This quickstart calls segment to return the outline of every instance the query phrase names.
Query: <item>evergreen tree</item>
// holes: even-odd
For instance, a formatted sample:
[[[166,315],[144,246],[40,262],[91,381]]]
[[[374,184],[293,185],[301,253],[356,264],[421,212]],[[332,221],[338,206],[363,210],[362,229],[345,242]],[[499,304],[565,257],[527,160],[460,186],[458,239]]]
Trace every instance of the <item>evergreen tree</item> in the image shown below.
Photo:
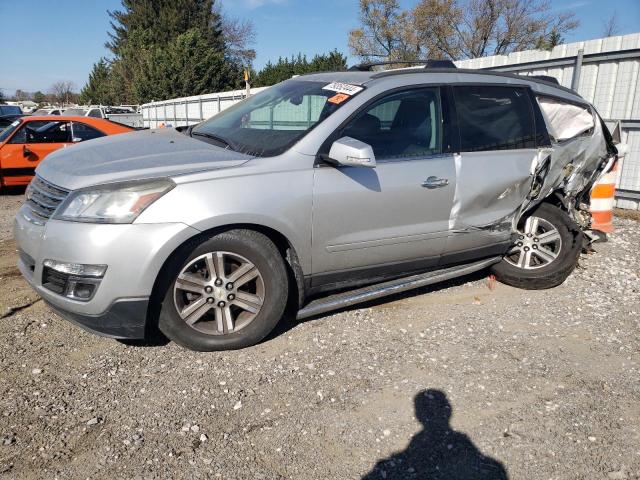
[[[80,93],[80,102],[84,104],[100,104],[109,105],[115,103],[111,88],[110,77],[111,72],[110,67],[106,59],[102,58],[94,64],[92,72],[91,72],[87,83]]]
[[[242,79],[242,68],[232,58],[227,50],[222,32],[221,17],[214,5],[214,0],[122,0],[122,10],[110,12],[112,31],[106,46],[114,54],[110,66],[102,60],[95,65],[88,83],[83,90],[83,99],[104,103],[142,103],[150,101],[226,90],[237,87]]]
[[[552,28],[550,32],[544,35],[540,36],[536,44],[536,48],[542,50],[546,50],[551,51],[556,46],[564,43],[564,39],[562,35],[556,28]]]
[[[33,95],[33,101],[38,104],[42,104],[45,103],[46,99],[46,95],[42,92],[40,91],[36,91]]]
[[[256,75],[255,86],[270,86],[288,79],[295,75],[300,75],[314,72],[329,71],[343,71],[347,69],[347,60],[345,56],[336,50],[327,54],[315,55],[310,62],[302,53],[287,59],[280,57],[275,64],[269,61],[261,71]]]

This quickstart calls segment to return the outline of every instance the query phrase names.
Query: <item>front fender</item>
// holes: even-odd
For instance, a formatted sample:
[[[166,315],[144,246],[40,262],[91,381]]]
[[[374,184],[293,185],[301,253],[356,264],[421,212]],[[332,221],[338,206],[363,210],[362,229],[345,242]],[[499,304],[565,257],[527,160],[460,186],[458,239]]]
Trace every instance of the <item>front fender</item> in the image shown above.
[[[230,225],[257,225],[277,231],[287,239],[299,256],[301,268],[305,274],[311,272],[311,226],[313,170],[308,169],[212,179],[204,181],[180,184],[145,210],[135,223],[162,223],[179,221],[188,225],[201,232]]]

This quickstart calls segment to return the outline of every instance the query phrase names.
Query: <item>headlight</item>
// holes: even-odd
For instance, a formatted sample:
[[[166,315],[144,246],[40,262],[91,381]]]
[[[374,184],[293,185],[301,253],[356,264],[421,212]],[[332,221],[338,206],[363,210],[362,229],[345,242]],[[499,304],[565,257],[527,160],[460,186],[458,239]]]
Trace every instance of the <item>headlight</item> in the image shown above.
[[[59,220],[94,223],[116,223],[121,224],[133,222],[147,207],[174,187],[174,183],[168,179],[117,183],[92,187],[72,192],[56,211],[53,218]]]

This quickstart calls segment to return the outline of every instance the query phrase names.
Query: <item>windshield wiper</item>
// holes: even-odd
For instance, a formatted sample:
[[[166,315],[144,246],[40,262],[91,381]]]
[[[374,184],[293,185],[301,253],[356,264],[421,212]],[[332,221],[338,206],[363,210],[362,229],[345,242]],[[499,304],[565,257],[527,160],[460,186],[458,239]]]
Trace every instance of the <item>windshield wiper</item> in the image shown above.
[[[221,145],[226,149],[237,150],[232,143],[222,137],[213,134],[202,132],[195,132],[191,131],[190,133],[192,137],[195,136],[201,136],[211,140]]]

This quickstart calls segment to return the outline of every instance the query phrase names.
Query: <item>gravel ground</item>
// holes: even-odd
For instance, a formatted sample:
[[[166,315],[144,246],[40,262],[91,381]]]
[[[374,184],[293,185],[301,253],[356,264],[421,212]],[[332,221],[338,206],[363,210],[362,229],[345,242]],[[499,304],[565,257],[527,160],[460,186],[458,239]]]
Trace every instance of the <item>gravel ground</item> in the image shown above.
[[[242,351],[204,354],[186,351],[174,345],[135,347],[87,334],[54,315],[28,288],[15,269],[15,248],[8,228],[22,196],[0,196],[0,343],[0,478],[75,478],[388,479],[436,478],[585,479],[640,479],[640,380],[639,369],[640,255],[640,222],[619,218],[609,242],[595,245],[597,253],[583,256],[578,269],[562,286],[548,291],[523,291],[490,282],[481,275],[298,324],[285,325],[269,341]]]

